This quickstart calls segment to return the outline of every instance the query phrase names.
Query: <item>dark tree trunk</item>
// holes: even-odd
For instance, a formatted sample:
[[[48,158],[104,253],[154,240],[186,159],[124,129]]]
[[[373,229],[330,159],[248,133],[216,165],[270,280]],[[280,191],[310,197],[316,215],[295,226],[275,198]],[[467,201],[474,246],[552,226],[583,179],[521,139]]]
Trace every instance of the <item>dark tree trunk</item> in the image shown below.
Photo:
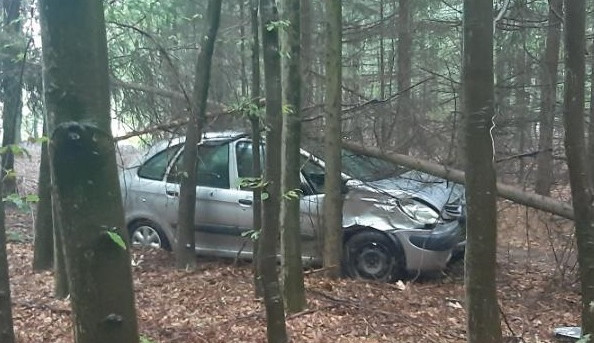
[[[17,143],[17,137],[20,137],[19,133],[20,129],[20,122],[22,115],[22,70],[24,61],[18,58],[19,54],[23,53],[19,42],[22,37],[22,25],[20,19],[21,0],[4,0],[2,3],[2,11],[4,23],[4,31],[11,36],[13,42],[7,47],[3,47],[6,51],[6,56],[2,60],[2,76],[0,81],[3,106],[2,128],[3,133],[2,140],[2,146],[6,147]],[[3,194],[11,194],[16,192],[16,180],[12,172],[14,169],[14,155],[9,148],[2,159],[2,181],[4,185]]]
[[[37,204],[37,210],[34,227],[35,231],[33,267],[34,271],[50,270],[53,266],[54,245],[53,232],[52,200],[51,195],[51,182],[49,161],[48,148],[48,143],[43,141],[42,145],[41,158],[39,169],[38,192],[39,201]]]
[[[43,49],[45,103],[48,116],[48,130],[50,138],[50,163],[55,190],[55,216],[60,226],[60,236],[63,242],[72,304],[74,336],[77,343],[101,342],[126,343],[139,342],[128,247],[116,164],[114,144],[110,127],[107,50],[102,2],[83,0],[68,1],[42,0],[40,6]]]
[[[281,71],[279,41],[279,29],[276,25],[279,19],[277,8],[274,0],[260,0],[261,20],[261,30],[262,34],[266,99],[266,147],[265,180],[267,184],[262,191],[268,195],[263,202],[263,223],[260,237],[259,256],[260,270],[263,283],[267,322],[267,334],[268,342],[277,342],[282,343],[288,341],[284,313],[284,306],[278,278],[277,265],[277,252],[279,232],[280,185],[282,114]]]
[[[303,310],[306,304],[303,269],[301,257],[300,210],[299,192],[289,197],[290,193],[300,190],[300,171],[301,161],[300,157],[302,92],[302,79],[300,45],[300,0],[285,0],[283,4],[283,19],[288,21],[290,25],[287,29],[284,42],[284,56],[290,56],[284,63],[283,103],[286,109],[283,123],[282,164],[282,175],[281,238],[282,285],[287,312],[294,313]]]
[[[12,316],[11,295],[9,278],[9,274],[6,245],[5,207],[3,201],[0,201],[0,342],[5,343],[14,343],[15,339]],[[0,182],[0,193],[1,195],[2,185]]]
[[[303,104],[305,107],[314,105],[314,93],[313,95],[314,83],[313,72],[312,68],[315,61],[313,55],[313,26],[314,18],[312,6],[312,0],[301,0],[300,7],[301,13],[300,18],[301,16],[301,37],[300,35],[301,43],[301,59],[303,68],[303,83],[308,86],[302,87],[303,97]]]
[[[324,236],[323,263],[327,275],[332,278],[337,278],[341,276],[341,263],[343,246],[342,231],[342,205],[341,150],[341,112],[342,60],[342,0],[328,0],[326,4],[327,25],[326,30],[327,39],[326,74],[325,131],[324,135],[325,163],[325,196],[323,205],[324,229]]]
[[[252,56],[251,61],[252,71],[251,94],[253,104],[258,107],[261,95],[260,68],[260,46],[258,20],[258,0],[251,0],[251,23],[252,45]],[[261,129],[259,113],[249,113],[249,119],[251,127],[251,131],[253,158],[252,170],[255,177],[262,177],[261,154]],[[255,187],[253,190],[253,226],[254,230],[260,231],[262,227],[262,192],[261,188]],[[254,242],[254,261],[253,265],[254,285],[255,295],[260,298],[263,294],[263,286],[258,262],[259,246],[258,242]]]
[[[557,99],[558,68],[561,33],[561,15],[563,8],[563,0],[549,0],[548,26],[541,78],[542,87],[541,94],[541,119],[539,129],[539,153],[537,157],[537,165],[535,191],[539,194],[544,195],[549,195],[553,180],[553,165],[552,150],[555,114]]]
[[[496,245],[497,239],[496,212],[496,179],[493,160],[493,143],[491,133],[493,127],[494,105],[493,48],[493,4],[491,0],[464,0],[464,22],[463,73],[466,155],[466,189],[468,209],[467,224],[467,242],[465,262],[465,279],[468,321],[467,326],[467,342],[472,343],[500,343],[502,339],[496,291]]]
[[[196,263],[195,248],[195,231],[196,181],[197,145],[200,139],[206,116],[206,109],[211,70],[212,57],[219,23],[221,7],[221,0],[209,0],[207,12],[207,27],[195,67],[195,78],[194,91],[191,103],[191,116],[187,126],[183,155],[183,170],[185,177],[181,178],[179,206],[179,221],[176,251],[176,267],[182,269],[194,268]]]
[[[398,99],[397,106],[398,122],[396,123],[397,127],[397,135],[396,139],[397,145],[397,150],[401,153],[406,154],[410,151],[411,139],[413,133],[411,129],[414,125],[414,121],[413,112],[411,108],[411,94],[410,90],[411,85],[412,53],[412,29],[411,0],[399,0],[398,37],[398,54],[397,52],[398,66],[397,76],[398,92],[402,92]]]
[[[574,211],[581,287],[582,305],[582,335],[594,335],[594,228],[592,203],[593,199],[589,165],[586,159],[587,152],[584,134],[585,123],[584,116],[585,80],[585,17],[586,9],[584,0],[565,0],[565,25],[564,40],[566,52],[565,57],[564,110],[565,142]],[[593,341],[590,337],[587,342]]]

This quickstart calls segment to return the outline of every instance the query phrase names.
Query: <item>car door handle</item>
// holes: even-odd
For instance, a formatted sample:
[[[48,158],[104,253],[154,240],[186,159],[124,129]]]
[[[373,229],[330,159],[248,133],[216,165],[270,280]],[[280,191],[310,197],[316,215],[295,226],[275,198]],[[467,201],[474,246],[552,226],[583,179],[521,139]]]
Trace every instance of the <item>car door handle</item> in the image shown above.
[[[166,194],[173,197],[177,197],[179,196],[179,192],[177,191],[168,190],[167,189]]]
[[[238,200],[239,204],[246,205],[252,205],[253,203],[254,202],[250,199],[240,199]]]

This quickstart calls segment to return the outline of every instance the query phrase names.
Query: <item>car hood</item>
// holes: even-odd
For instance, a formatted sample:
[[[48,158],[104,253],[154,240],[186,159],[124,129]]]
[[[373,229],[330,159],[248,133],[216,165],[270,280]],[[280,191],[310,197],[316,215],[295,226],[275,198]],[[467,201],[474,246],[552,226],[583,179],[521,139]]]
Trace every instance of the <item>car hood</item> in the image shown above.
[[[464,203],[464,188],[462,185],[418,171],[411,170],[397,176],[374,181],[349,180],[346,187],[353,188],[363,188],[368,191],[372,191],[398,198],[407,197],[415,198],[423,201],[432,206],[439,211],[444,208],[446,204],[457,203]]]

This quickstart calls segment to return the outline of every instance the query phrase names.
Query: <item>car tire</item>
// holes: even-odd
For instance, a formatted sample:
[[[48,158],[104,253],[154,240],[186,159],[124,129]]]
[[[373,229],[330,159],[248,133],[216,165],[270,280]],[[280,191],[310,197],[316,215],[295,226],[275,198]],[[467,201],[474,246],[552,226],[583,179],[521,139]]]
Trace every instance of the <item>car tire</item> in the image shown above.
[[[369,230],[354,235],[345,243],[344,260],[344,269],[347,276],[355,278],[367,279],[388,282],[395,280],[396,278],[404,276],[404,255],[401,246],[379,231],[373,231]]]
[[[139,247],[161,248],[167,250],[171,250],[169,242],[161,227],[155,223],[145,220],[141,220],[133,223],[129,226],[130,242],[132,246]]]

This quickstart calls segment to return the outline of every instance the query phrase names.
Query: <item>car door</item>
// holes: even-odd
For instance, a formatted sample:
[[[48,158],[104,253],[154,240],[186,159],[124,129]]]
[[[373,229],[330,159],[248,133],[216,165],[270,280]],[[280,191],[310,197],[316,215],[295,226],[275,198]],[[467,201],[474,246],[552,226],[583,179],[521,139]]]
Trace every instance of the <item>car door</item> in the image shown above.
[[[207,141],[198,147],[196,202],[195,221],[196,229],[195,240],[197,252],[206,255],[224,256],[231,257],[241,250],[243,243],[243,238],[240,234],[247,229],[239,226],[240,215],[244,212],[244,201],[240,201],[242,195],[232,186],[230,176],[230,144],[226,141]],[[170,211],[178,211],[179,177],[177,172],[184,161],[181,154],[171,169],[168,179],[168,193],[171,197]]]

